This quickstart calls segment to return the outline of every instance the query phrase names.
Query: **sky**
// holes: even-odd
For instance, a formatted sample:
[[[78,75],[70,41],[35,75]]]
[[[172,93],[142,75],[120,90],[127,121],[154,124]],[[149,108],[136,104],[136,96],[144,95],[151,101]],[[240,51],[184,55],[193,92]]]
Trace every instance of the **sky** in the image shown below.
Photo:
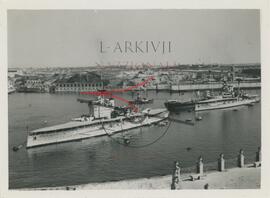
[[[139,64],[143,63],[160,64],[173,64],[178,63],[182,64],[211,63],[229,64],[246,63],[260,63],[260,15],[259,10],[8,10],[8,67],[75,67],[118,64]],[[125,41],[130,41],[133,48],[136,41],[144,43],[153,41],[155,45],[159,42],[165,41],[165,43],[171,42],[171,51],[162,53],[160,45],[156,53],[152,50],[142,53],[140,51],[136,53],[129,51],[124,53],[124,45]],[[101,52],[100,41],[106,47],[107,51]],[[118,41],[122,51],[118,50],[113,51]]]

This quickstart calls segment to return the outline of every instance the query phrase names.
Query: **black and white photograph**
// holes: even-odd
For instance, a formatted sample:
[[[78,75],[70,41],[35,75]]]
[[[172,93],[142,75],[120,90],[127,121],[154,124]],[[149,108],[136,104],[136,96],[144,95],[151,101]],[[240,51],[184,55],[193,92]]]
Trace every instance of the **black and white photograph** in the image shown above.
[[[261,9],[8,9],[6,13],[7,19],[7,69],[6,67],[8,138],[7,142],[8,180],[8,190],[39,191],[122,190],[165,190],[176,191],[187,190],[251,189],[260,190],[262,186],[261,176],[262,156],[262,123],[261,114],[262,108]]]

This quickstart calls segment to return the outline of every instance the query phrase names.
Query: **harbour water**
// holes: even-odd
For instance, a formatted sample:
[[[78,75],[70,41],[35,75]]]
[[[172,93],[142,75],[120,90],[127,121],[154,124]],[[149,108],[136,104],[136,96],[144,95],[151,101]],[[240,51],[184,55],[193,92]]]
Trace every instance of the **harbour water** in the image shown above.
[[[241,147],[245,152],[246,160],[252,160],[257,149],[261,144],[261,103],[249,107],[245,106],[238,108],[238,112],[231,109],[201,112],[200,116],[204,119],[195,122],[194,126],[173,122],[166,133],[167,126],[155,126],[129,132],[132,136],[131,145],[137,147],[148,144],[165,134],[159,141],[147,147],[133,148],[121,145],[108,137],[103,137],[36,148],[26,150],[25,147],[14,153],[12,147],[26,141],[27,131],[55,124],[63,123],[88,112],[87,104],[77,103],[78,95],[74,94],[15,93],[8,96],[9,122],[9,189],[19,188],[72,185],[93,182],[101,182],[171,174],[173,160],[179,160],[182,167],[192,167],[201,154],[205,162],[212,162],[216,161],[220,153],[224,153],[225,159],[235,158]],[[149,106],[160,108],[167,99],[188,98],[193,97],[193,92],[171,94],[163,92],[148,91],[148,98],[154,98],[154,103]],[[184,114],[172,115],[176,119],[194,118],[193,112]],[[251,94],[260,94],[260,90],[247,90]],[[132,95],[125,92],[122,97],[131,99]]]

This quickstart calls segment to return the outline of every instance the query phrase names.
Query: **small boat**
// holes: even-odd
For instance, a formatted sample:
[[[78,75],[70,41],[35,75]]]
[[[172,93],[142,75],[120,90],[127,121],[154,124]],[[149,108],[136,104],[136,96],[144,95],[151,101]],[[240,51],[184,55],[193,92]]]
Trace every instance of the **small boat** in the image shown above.
[[[186,150],[189,151],[192,149],[191,147],[187,147]]]
[[[132,101],[128,101],[131,103],[136,105],[141,104],[148,104],[153,103],[154,99],[151,99],[143,98],[141,99],[137,99]]]
[[[137,96],[135,100],[133,100],[129,101],[129,103],[137,105],[144,104],[146,104],[153,103],[154,99],[148,99],[145,97],[142,98],[140,95],[140,93],[137,93]]]
[[[19,150],[19,149],[23,147],[22,143],[21,145],[15,146],[13,148],[14,153],[15,152]]]
[[[13,148],[13,152],[14,150],[15,152],[19,150],[20,149],[16,146],[14,146]]]
[[[196,116],[196,120],[199,121],[203,120],[202,119],[202,117],[200,116]]]
[[[168,125],[168,121],[166,119],[165,121],[160,122],[159,121],[158,126],[164,126]]]
[[[8,94],[14,93],[16,90],[13,85],[12,85],[10,81],[7,83],[9,83],[8,86]]]
[[[128,136],[124,136],[123,141],[124,139],[124,143],[128,145],[129,143],[130,145],[130,137]]]

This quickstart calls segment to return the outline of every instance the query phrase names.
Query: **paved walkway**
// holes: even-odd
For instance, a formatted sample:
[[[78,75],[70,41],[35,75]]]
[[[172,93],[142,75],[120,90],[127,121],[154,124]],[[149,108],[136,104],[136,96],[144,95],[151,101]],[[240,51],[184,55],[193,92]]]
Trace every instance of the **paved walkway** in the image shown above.
[[[224,172],[210,172],[205,175],[201,180],[191,181],[182,181],[178,188],[181,189],[204,189],[204,185],[208,184],[208,189],[256,189],[260,188],[260,184],[261,168],[246,167],[244,168],[235,168],[227,170]],[[97,189],[170,189],[171,181],[171,174],[166,176],[161,176],[157,177],[136,179],[130,180],[126,180],[114,182],[96,183],[92,183],[81,185],[72,186],[66,187],[56,187],[40,188],[34,190],[37,190],[43,189],[50,190],[64,190],[68,189],[70,190],[74,189],[78,190]],[[182,177],[187,177],[191,174],[187,174]],[[27,190],[32,190],[34,189],[24,189]]]

